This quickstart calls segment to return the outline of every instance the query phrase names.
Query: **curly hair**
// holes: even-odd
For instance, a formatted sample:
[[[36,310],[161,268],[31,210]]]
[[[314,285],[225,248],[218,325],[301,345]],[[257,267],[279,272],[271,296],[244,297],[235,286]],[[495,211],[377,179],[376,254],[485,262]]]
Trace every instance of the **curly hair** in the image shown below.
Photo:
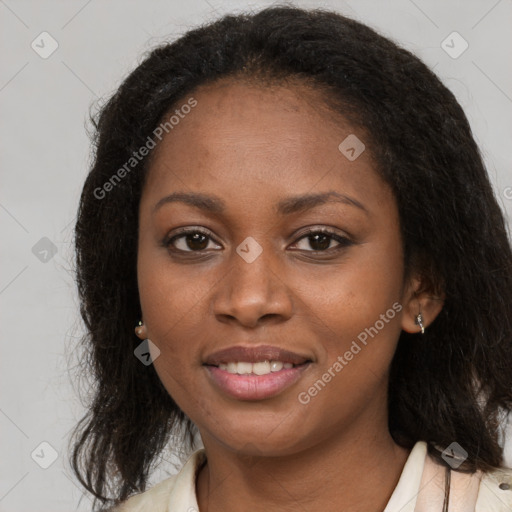
[[[446,296],[443,309],[424,335],[401,333],[390,371],[388,407],[390,432],[397,444],[410,449],[419,439],[427,442],[429,452],[442,464],[441,450],[456,440],[469,454],[457,471],[488,471],[503,464],[501,421],[512,405],[512,255],[505,222],[467,119],[454,96],[422,61],[369,27],[332,11],[279,6],[248,14],[230,15],[192,30],[175,41],[152,50],[92,119],[94,159],[81,195],[75,232],[77,285],[86,333],[82,339],[83,363],[81,370],[94,376],[94,391],[87,412],[73,431],[71,465],[82,485],[95,496],[94,503],[115,504],[146,488],[155,459],[170,442],[171,433],[179,441],[172,444],[193,447],[194,426],[168,394],[152,365],[144,366],[133,354],[140,341],[133,332],[141,313],[136,272],[139,201],[149,161],[149,155],[113,184],[112,177],[143,146],[165,116],[192,95],[195,87],[223,79],[285,84],[295,79],[321,92],[327,107],[365,130],[377,171],[391,187],[398,206],[406,272],[419,271],[429,292]]]

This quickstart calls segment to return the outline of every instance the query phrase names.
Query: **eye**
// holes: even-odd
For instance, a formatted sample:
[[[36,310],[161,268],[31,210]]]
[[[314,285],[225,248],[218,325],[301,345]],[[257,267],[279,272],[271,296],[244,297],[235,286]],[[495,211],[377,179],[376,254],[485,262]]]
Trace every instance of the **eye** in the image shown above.
[[[352,245],[353,242],[349,239],[334,232],[326,229],[310,229],[293,245],[297,246],[302,241],[303,241],[313,249],[311,251],[303,247],[299,247],[299,250],[305,250],[308,252],[329,252],[339,250],[345,247]],[[338,245],[331,246],[334,241]]]
[[[200,252],[210,248],[209,244],[213,241],[209,233],[198,228],[186,228],[179,230],[179,233],[167,238],[163,242],[163,244],[166,248],[172,246],[173,249],[183,252]]]
[[[353,244],[351,240],[330,230],[324,229],[309,229],[292,245],[301,250],[308,252],[321,252],[328,253],[339,250]],[[199,228],[183,228],[178,231],[178,233],[166,238],[162,243],[165,247],[170,248],[176,252],[181,252],[196,253],[219,247],[214,241],[208,232]],[[304,247],[300,247],[300,242],[304,245],[309,245],[310,249]]]

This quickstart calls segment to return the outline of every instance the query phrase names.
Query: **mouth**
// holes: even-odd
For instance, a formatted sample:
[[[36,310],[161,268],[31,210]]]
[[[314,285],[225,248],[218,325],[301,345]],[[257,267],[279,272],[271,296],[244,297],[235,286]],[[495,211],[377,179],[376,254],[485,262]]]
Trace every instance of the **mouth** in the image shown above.
[[[273,346],[266,345],[248,347],[240,346],[235,346],[218,351],[206,357],[204,364],[211,366],[218,366],[222,364],[228,364],[232,363],[241,364],[247,363],[256,364],[268,362],[271,363],[273,362],[285,364],[300,365],[311,359],[306,356]]]
[[[245,347],[237,346],[217,352],[206,358],[204,365],[215,388],[227,395],[238,400],[260,400],[276,396],[297,382],[312,362],[310,358],[273,346]]]

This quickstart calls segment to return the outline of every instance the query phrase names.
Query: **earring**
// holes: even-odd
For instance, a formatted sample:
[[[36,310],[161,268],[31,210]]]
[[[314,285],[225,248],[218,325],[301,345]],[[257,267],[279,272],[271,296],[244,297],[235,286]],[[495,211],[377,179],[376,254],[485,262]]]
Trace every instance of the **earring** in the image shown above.
[[[415,324],[420,326],[421,332],[423,335],[425,331],[425,329],[423,323],[423,318],[421,313],[420,313],[416,316],[415,323]]]
[[[140,321],[139,320],[138,327],[135,328],[135,331],[136,335],[140,336],[144,330],[143,323],[144,322]]]

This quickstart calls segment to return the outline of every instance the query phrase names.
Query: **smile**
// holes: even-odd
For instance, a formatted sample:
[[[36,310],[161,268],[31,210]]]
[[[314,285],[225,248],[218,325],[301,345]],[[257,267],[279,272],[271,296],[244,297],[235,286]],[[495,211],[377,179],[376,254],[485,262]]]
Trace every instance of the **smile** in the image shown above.
[[[311,361],[295,365],[278,361],[266,361],[255,363],[235,362],[213,366],[205,365],[208,377],[215,389],[232,398],[245,401],[254,401],[272,398],[280,394],[297,382],[311,365]],[[272,363],[277,363],[272,371],[270,367]]]
[[[312,361],[308,356],[295,353],[279,347],[266,345],[252,346],[242,346],[238,345],[218,351],[206,357],[203,363],[211,383],[215,389],[232,398],[250,401],[266,399],[276,396],[297,382],[301,377],[303,373],[310,365]]]

